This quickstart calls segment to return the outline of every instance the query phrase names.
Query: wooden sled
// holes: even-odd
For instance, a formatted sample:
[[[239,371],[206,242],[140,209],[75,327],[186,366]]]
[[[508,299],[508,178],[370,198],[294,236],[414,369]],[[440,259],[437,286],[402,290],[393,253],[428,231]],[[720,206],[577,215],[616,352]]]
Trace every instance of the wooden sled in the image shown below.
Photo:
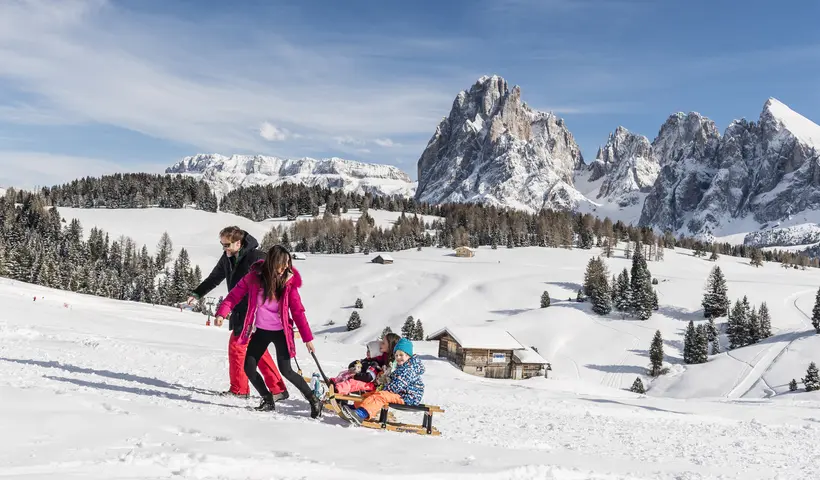
[[[433,426],[433,413],[444,413],[444,410],[437,406],[429,405],[414,405],[416,406],[392,403],[384,406],[380,412],[379,420],[366,420],[361,422],[361,426],[368,428],[400,432],[412,433],[437,436],[441,435],[440,431]],[[398,422],[390,409],[409,412],[423,412],[423,419],[421,425],[410,424]],[[336,401],[344,401],[361,402],[364,397],[353,395],[334,395],[329,398],[328,404],[331,410],[341,416],[341,408]]]
[[[442,434],[433,425],[433,414],[446,412],[441,408],[437,406],[420,404],[415,406],[391,403],[383,407],[377,421],[373,420],[362,421],[361,425],[367,428],[438,436]],[[342,418],[349,421],[342,413],[341,407],[338,402],[342,401],[361,402],[364,397],[357,395],[336,395],[332,385],[322,370],[315,353],[310,352],[329,390],[324,408],[334,412]],[[421,425],[407,424],[398,422],[390,409],[411,412],[423,412],[423,420]],[[309,378],[304,379],[310,383]]]

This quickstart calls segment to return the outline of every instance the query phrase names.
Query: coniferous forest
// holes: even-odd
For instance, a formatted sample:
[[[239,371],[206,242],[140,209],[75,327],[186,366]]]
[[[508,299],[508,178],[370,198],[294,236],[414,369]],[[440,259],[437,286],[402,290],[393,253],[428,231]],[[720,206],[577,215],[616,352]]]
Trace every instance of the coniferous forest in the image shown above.
[[[56,209],[47,207],[42,195],[23,192],[14,192],[0,199],[0,276],[53,288],[117,299],[165,305],[171,305],[185,300],[190,291],[202,280],[199,266],[192,268],[186,250],[180,250],[173,265],[169,260],[173,252],[172,240],[165,234],[159,240],[154,254],[145,246],[137,246],[128,236],[111,240],[106,232],[93,227],[86,241],[80,222],[75,219],[69,222],[62,218]],[[16,206],[12,198],[19,201]]]
[[[136,173],[108,175],[97,178],[86,177],[63,185],[43,188],[41,192],[46,205],[81,208],[146,208],[150,207],[173,208],[192,207],[203,211],[217,212],[217,199],[206,182],[183,176]]]

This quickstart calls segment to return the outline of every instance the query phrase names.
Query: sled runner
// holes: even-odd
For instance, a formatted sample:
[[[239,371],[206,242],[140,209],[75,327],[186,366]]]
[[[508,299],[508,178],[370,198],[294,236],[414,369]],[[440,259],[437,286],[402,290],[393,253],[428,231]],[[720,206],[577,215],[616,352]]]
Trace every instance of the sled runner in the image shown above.
[[[323,401],[325,409],[332,412],[347,421],[368,428],[437,436],[441,434],[433,425],[433,414],[446,412],[441,408],[433,405],[419,405],[389,404],[383,407],[377,420],[364,420],[359,423],[351,420],[343,410],[340,403],[345,404],[349,402],[357,403],[362,401],[364,397],[356,394],[344,395],[335,394],[333,387],[324,373],[314,354],[312,354],[318,368],[324,381],[323,390],[319,396],[317,391],[319,383],[319,377],[316,373],[313,378],[305,378],[313,387],[315,392]],[[423,420],[421,425],[410,424],[398,422],[393,413],[390,409],[409,412],[423,412]]]
[[[365,420],[361,421],[361,426],[374,429],[382,429],[390,431],[413,433],[424,435],[440,436],[440,431],[433,426],[433,413],[444,413],[444,410],[437,406],[429,405],[407,405],[390,403],[382,408],[378,420]],[[343,418],[347,419],[346,415],[342,412],[341,407],[338,402],[361,402],[364,397],[356,395],[332,395],[328,397],[327,407]],[[397,422],[391,409],[399,411],[423,413],[423,419],[421,425]]]

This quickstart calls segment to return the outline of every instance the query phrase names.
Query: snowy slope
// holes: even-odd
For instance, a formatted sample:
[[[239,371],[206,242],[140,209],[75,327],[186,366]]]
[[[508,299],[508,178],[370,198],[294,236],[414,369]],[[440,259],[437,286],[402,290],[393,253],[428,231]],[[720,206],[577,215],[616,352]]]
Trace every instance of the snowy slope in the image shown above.
[[[226,387],[225,329],[204,326],[202,315],[57,291],[0,279],[0,397],[0,426],[14,435],[0,435],[0,473],[11,478],[67,476],[96,479],[189,477],[202,478],[348,479],[368,475],[401,479],[573,479],[788,478],[813,479],[816,459],[804,449],[820,440],[816,420],[820,394],[803,394],[751,403],[643,397],[590,382],[579,382],[563,371],[564,380],[538,378],[525,381],[488,380],[470,376],[433,357],[437,345],[416,344],[427,367],[425,400],[447,410],[435,419],[443,437],[434,438],[350,428],[337,418],[308,419],[306,402],[296,397],[278,404],[276,414],[260,414],[243,408],[258,402],[218,397],[211,394]],[[398,253],[394,266],[364,265],[362,257],[313,257],[301,264],[307,281],[303,294],[316,337],[317,354],[327,372],[336,372],[365,351],[360,342],[336,343],[345,335],[321,331],[319,310],[340,310],[339,293],[346,297],[356,289],[378,293],[375,299],[364,295],[366,327],[377,315],[427,296],[431,308],[422,315],[430,325],[451,320],[466,322],[481,305],[464,314],[454,307],[476,300],[472,292],[481,291],[491,305],[512,293],[508,282],[466,281],[492,269],[523,270],[528,257],[544,263],[537,249],[480,251],[474,259],[455,259],[438,250]],[[535,343],[563,331],[564,352],[569,353],[573,324],[594,335],[595,324],[612,333],[610,342],[629,346],[628,334],[613,333],[634,321],[594,320],[583,309],[556,301],[554,306],[546,310],[486,312],[475,323],[495,318],[499,326],[551,332],[529,340]],[[581,369],[600,359],[589,353],[607,345],[600,333],[584,348],[572,347]],[[552,276],[543,268],[528,279],[539,291]],[[296,354],[307,375],[316,369],[301,346]],[[600,367],[635,368],[625,349],[616,363]],[[426,288],[407,299],[426,282],[433,282],[437,274],[445,289]],[[549,288],[558,296],[575,288],[553,283]],[[510,308],[524,303],[519,293],[506,302]],[[564,266],[551,266],[559,275],[571,272]],[[391,286],[405,291],[390,298]],[[361,452],[378,452],[378,461]],[[371,281],[349,286],[354,279]]]
[[[588,305],[569,301],[579,289],[588,258],[599,253],[598,248],[590,251],[539,248],[494,250],[481,248],[473,259],[455,258],[450,250],[434,248],[390,253],[397,263],[385,266],[368,263],[373,255],[307,255],[307,260],[297,263],[306,275],[305,293],[322,300],[311,304],[310,312],[320,334],[335,342],[357,344],[377,336],[387,324],[397,332],[409,314],[422,321],[428,334],[447,325],[486,325],[502,327],[538,350],[553,364],[552,377],[615,389],[627,389],[648,363],[646,351],[657,328],[667,342],[666,353],[676,375],[665,378],[649,391],[650,395],[684,397],[725,397],[735,386],[735,381],[749,360],[744,357],[762,347],[747,347],[732,354],[740,359],[718,360],[729,365],[727,375],[704,382],[701,372],[706,366],[681,366],[683,331],[689,320],[703,321],[700,304],[705,281],[714,263],[694,257],[686,249],[667,250],[664,262],[649,262],[650,271],[660,282],[657,287],[661,308],[646,322],[623,320],[615,313],[606,318],[591,314]],[[214,235],[222,226],[236,223],[260,238],[274,221],[256,223],[227,214],[176,210],[77,210],[61,208],[60,212],[68,218],[79,217],[87,231],[95,224],[115,235],[129,234],[140,244],[154,245],[164,229],[168,231],[176,247],[188,248],[192,261],[207,273],[221,252]],[[722,256],[717,263],[726,274],[731,300],[747,295],[755,305],[767,300],[776,333],[794,332],[804,327],[802,314],[784,299],[798,294],[800,301],[810,301],[820,280],[820,270],[784,271],[778,264],[767,264],[758,269],[748,266],[748,260]],[[363,327],[352,332],[344,331],[354,300],[360,297],[366,306],[361,312]],[[612,274],[632,265],[618,248],[615,257],[605,260]],[[553,305],[545,310],[536,307],[544,289],[553,297]],[[379,222],[390,222],[390,212],[372,212]],[[801,373],[805,368],[777,381],[782,383]],[[751,391],[748,396],[763,397],[765,392]],[[223,285],[214,294],[224,294]]]
[[[257,155],[233,155],[229,157],[215,154],[199,154],[194,156],[186,157],[176,164],[166,169],[166,173],[184,174],[205,180],[219,197],[240,186],[266,185],[278,185],[284,183],[299,183],[309,186],[318,186],[343,190],[348,192],[411,196],[416,188],[408,175],[396,167],[388,165],[370,164],[337,158],[315,159],[311,158],[289,159]]]

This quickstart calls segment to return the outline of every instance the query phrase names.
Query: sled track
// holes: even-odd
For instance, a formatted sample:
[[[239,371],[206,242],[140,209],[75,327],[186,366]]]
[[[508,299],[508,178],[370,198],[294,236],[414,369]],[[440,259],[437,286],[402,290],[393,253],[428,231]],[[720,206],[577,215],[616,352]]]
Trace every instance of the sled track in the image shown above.
[[[728,356],[751,367],[751,370],[737,382],[730,392],[725,396],[728,398],[742,398],[749,394],[758,382],[762,382],[765,387],[776,394],[775,390],[765,381],[765,376],[795,341],[804,336],[804,332],[799,330],[794,330],[786,334],[782,341],[776,342],[762,352],[762,358],[753,365],[736,357],[727,351]],[[797,301],[801,296],[815,290],[805,290],[792,295],[785,300],[784,304],[789,298],[793,298],[792,303],[793,307],[800,313],[799,319],[805,326],[811,317],[798,306]],[[761,357],[760,353],[755,359]]]
[[[623,375],[627,373],[625,366],[627,360],[629,356],[629,350],[633,350],[638,347],[640,340],[638,337],[633,334],[608,325],[596,319],[592,319],[597,323],[602,326],[610,329],[622,334],[633,337],[633,341],[630,347],[624,350],[624,354],[617,365],[613,365],[613,371],[605,374],[601,380],[601,385],[613,388],[621,388],[623,382],[620,381]]]

